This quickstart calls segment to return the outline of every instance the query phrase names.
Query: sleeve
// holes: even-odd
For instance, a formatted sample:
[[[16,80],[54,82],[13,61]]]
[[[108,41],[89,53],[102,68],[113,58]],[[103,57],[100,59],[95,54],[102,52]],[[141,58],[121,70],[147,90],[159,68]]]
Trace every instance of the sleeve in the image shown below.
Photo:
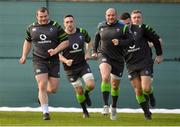
[[[150,39],[154,40],[155,39],[153,38],[158,39],[160,38],[158,34],[153,30],[153,28],[148,25],[144,25],[143,28],[144,26],[146,36],[150,38],[148,39]],[[151,36],[152,36],[152,37],[151,38]]]
[[[57,26],[59,31],[58,36],[58,41],[61,42],[68,40],[68,35],[61,26],[61,24],[60,26],[57,22],[55,25]]]
[[[91,38],[88,33],[85,29],[80,28],[80,32],[82,32],[85,38],[85,42],[88,43],[91,41]]]
[[[100,29],[100,23],[97,28],[97,30],[95,34],[94,44],[93,45],[93,49],[94,53],[98,53],[97,52],[99,46],[100,40],[101,39],[99,31]]]
[[[127,25],[124,25],[123,30],[123,39],[121,39],[120,38],[119,43],[120,41],[119,46],[125,46],[130,44],[131,43],[135,41],[135,40],[132,33]]]
[[[144,31],[146,37],[150,43],[151,42],[152,42],[154,46],[156,51],[156,55],[162,55],[162,49],[159,39],[160,38],[158,34],[156,34],[156,33],[150,26],[146,25],[144,25],[144,29],[145,33]]]
[[[25,40],[28,40],[26,41],[31,42],[32,41],[30,31],[31,26],[29,26],[26,30]]]

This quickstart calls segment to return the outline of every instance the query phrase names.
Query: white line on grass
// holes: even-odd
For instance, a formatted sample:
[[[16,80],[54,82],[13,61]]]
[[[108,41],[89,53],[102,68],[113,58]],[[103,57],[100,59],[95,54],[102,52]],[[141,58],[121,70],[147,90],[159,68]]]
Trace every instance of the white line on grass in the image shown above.
[[[24,111],[37,112],[41,112],[41,107],[35,107],[37,108],[29,107],[0,107],[0,111]],[[78,108],[71,107],[67,108],[68,107],[64,108],[66,107],[49,107],[50,112],[82,112],[82,109]],[[152,113],[171,113],[178,114],[180,113],[180,109],[151,109]],[[143,109],[137,109],[123,108],[119,108],[118,107],[117,112],[122,113],[143,113],[142,110]],[[101,112],[102,110],[102,108],[88,108],[88,111],[91,112]]]

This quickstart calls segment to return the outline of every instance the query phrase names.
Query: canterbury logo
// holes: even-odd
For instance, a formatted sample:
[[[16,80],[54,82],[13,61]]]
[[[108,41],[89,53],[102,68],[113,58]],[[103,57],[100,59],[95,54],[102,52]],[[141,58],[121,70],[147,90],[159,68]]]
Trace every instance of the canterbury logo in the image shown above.
[[[129,46],[130,49],[134,49],[135,47],[135,45],[131,46]]]

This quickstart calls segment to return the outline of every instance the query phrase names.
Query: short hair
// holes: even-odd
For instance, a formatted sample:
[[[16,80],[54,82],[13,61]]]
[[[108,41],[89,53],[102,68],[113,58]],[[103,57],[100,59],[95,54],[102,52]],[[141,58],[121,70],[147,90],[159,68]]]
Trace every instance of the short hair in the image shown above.
[[[111,10],[113,10],[117,16],[117,10],[114,8],[108,8],[106,11],[106,13]]]
[[[46,7],[43,7],[39,8],[36,12],[37,15],[38,13],[39,12],[43,12],[43,13],[47,11],[48,15],[49,13],[49,12],[47,8]]]
[[[67,15],[66,16],[65,14],[64,19],[68,17],[72,17],[74,20],[74,16],[70,14]]]
[[[133,14],[137,14],[138,13],[142,14],[143,13],[139,10],[134,10],[131,12],[131,16]]]
[[[121,20],[125,20],[132,17],[130,15],[128,12],[125,12],[121,14],[120,18]]]

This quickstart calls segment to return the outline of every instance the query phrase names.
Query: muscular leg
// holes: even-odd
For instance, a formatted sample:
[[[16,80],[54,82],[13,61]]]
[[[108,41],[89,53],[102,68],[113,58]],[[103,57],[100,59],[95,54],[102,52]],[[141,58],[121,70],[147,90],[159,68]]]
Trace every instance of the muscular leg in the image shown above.
[[[43,112],[43,114],[46,116],[42,119],[46,120],[49,120],[50,119],[49,115],[48,104],[48,99],[47,90],[48,78],[48,74],[46,73],[42,74],[39,74],[35,76],[35,77],[37,81],[39,90],[38,97],[40,101]]]
[[[83,110],[83,117],[85,118],[89,117],[89,114],[86,107],[86,97],[85,97],[82,85],[82,83],[79,78],[76,82],[70,83],[72,84],[74,88],[76,93],[76,97],[78,102],[81,106]]]
[[[136,78],[131,79],[131,81],[130,81],[132,86],[133,86],[136,96],[141,96],[142,94],[141,81],[140,77],[136,77]],[[139,102],[139,101],[138,100],[138,102]]]
[[[85,92],[84,93],[86,98],[86,102],[88,106],[91,106],[91,100],[89,96],[89,92],[93,90],[95,86],[94,78],[92,76],[91,79],[86,78],[88,79],[84,79],[85,85]]]
[[[93,90],[95,86],[95,84],[94,79],[87,79],[89,80],[85,80],[85,86],[86,84],[85,88],[85,92],[89,92]]]
[[[111,110],[110,119],[112,120],[116,120],[117,118],[117,114],[116,107],[119,94],[119,90],[120,80],[118,76],[118,79],[115,75],[111,75],[111,83],[112,87],[111,85],[111,91],[112,101]]]
[[[47,92],[50,93],[56,93],[58,89],[59,85],[60,81],[59,83],[59,78],[51,77],[49,77],[48,80]]]
[[[111,87],[110,84],[110,80],[111,66],[109,64],[105,63],[101,63],[100,66],[99,65],[102,80],[101,85],[101,91],[103,95],[104,104],[106,105],[110,105],[108,103],[109,98],[110,88]]]
[[[147,102],[142,91],[141,84],[142,86],[142,79],[139,77],[137,77],[131,80],[132,87],[133,85],[136,94],[136,98],[139,104],[144,112],[145,118],[147,119],[151,119],[151,112],[149,111],[149,107]]]
[[[151,77],[149,76],[141,76],[141,78],[142,88],[145,93],[150,94],[151,92]]]
[[[142,88],[145,95],[146,97],[147,95],[146,99],[147,97],[147,101],[150,97],[150,103],[153,108],[155,105],[155,99],[153,93],[153,89],[151,85],[152,81],[151,77],[149,76],[141,76],[142,84]]]
[[[112,77],[111,80],[111,85],[112,85],[111,89],[112,103],[112,107],[115,108],[116,108],[117,101],[119,94],[120,88],[119,87],[120,83],[120,79],[117,79]]]
[[[85,102],[86,96],[85,98],[82,86],[79,86],[75,87],[76,96],[78,101],[80,104]]]

